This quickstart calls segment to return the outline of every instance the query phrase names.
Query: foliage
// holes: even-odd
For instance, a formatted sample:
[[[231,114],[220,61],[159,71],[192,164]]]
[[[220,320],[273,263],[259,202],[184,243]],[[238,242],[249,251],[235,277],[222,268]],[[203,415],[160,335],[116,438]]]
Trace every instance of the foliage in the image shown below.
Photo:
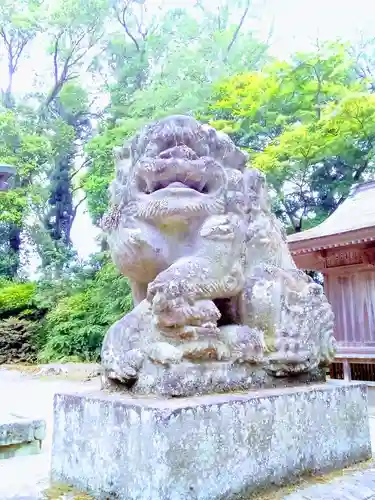
[[[36,282],[18,282],[2,280],[0,282],[0,364],[5,363],[14,363],[18,362],[29,363],[36,361],[37,354],[39,321],[44,311],[39,310],[35,302]]]
[[[356,77],[354,60],[349,57],[345,45],[326,45],[316,53],[297,54],[290,63],[274,63],[262,72],[242,74],[218,83],[207,113],[213,125],[231,134],[237,144],[248,149],[254,165],[267,173],[268,180],[274,191],[274,208],[276,213],[292,231],[298,231],[322,220],[328,215],[344,200],[353,184],[364,179],[373,172],[374,108],[373,95],[368,93],[366,82]]]
[[[140,120],[126,120],[125,122],[113,127],[109,127],[100,134],[93,138],[87,146],[86,151],[91,161],[90,169],[84,179],[83,186],[87,195],[88,207],[93,220],[97,225],[108,206],[108,188],[114,174],[114,160],[113,151],[115,147],[122,146],[125,141],[130,138],[144,121]]]
[[[4,363],[32,363],[36,361],[37,353],[35,337],[36,337],[37,323],[26,319],[22,319],[15,317],[11,317],[9,318],[0,320],[0,365]]]
[[[2,194],[3,203],[6,207],[3,218],[0,245],[6,254],[0,264],[0,269],[7,277],[16,277],[20,272],[21,253],[26,251],[24,242],[39,236],[36,230],[38,224],[33,223],[33,230],[29,231],[28,223],[31,211],[33,221],[38,220],[41,231],[48,235],[56,247],[62,242],[68,249],[71,245],[70,231],[79,206],[84,199],[77,199],[80,193],[73,180],[77,166],[77,156],[82,155],[81,143],[91,131],[87,91],[79,83],[80,72],[85,72],[99,47],[105,19],[109,12],[109,4],[104,0],[54,1],[22,0],[15,3],[4,1],[0,8],[0,62],[4,67],[4,86],[1,91],[4,110],[0,110],[0,161],[16,165],[18,169],[14,193]],[[40,57],[42,66],[46,63],[45,75],[41,80],[36,72],[34,79],[30,79],[28,93],[20,98],[14,92],[14,82],[30,55],[31,44]],[[6,135],[6,151],[1,151],[1,135]],[[11,130],[12,118],[16,126]],[[44,265],[43,249],[40,249]]]
[[[38,358],[44,363],[56,359],[66,359],[74,356],[84,360],[98,360],[103,336],[112,324],[132,308],[130,288],[127,280],[118,275],[112,264],[107,263],[101,269],[87,288],[59,301],[54,309],[47,314],[43,329],[45,333],[45,344]]]
[[[103,266],[108,261],[108,257],[104,254],[95,254],[87,261],[81,261],[76,257],[66,258],[66,256],[61,256],[61,263],[56,264],[53,260],[50,265],[45,268],[42,276],[39,280],[36,292],[35,300],[39,307],[48,311],[55,308],[60,300],[72,295],[83,291],[92,284],[96,274]]]
[[[32,282],[19,283],[15,282],[3,282],[0,288],[0,318],[2,318],[17,314],[24,310],[33,306],[33,301],[36,290],[36,284]]]
[[[260,67],[266,58],[266,44],[256,41],[244,20],[252,18],[253,13],[249,2],[226,0],[203,5],[200,1],[190,8],[151,9],[151,2],[125,2],[115,1],[113,5],[114,13],[119,23],[107,46],[108,66],[105,70],[113,77],[107,81],[111,99],[106,125],[86,148],[91,164],[84,186],[88,199],[89,212],[94,223],[98,223],[106,208],[108,187],[114,172],[112,153],[113,146],[121,145],[128,137],[144,123],[167,115],[183,113],[194,114],[200,109],[210,96],[212,83],[220,77],[234,74],[242,69],[252,70]]]
[[[315,124],[293,126],[280,135],[278,141],[267,147],[264,152],[255,158],[255,165],[266,170],[273,185],[283,187],[288,183],[297,186],[287,194],[289,198],[289,205],[300,218],[295,227],[302,228],[301,218],[307,218],[312,212],[317,218],[331,213],[347,195],[352,185],[374,173],[375,105],[374,95],[349,95],[337,105],[330,106],[323,111],[321,120]],[[303,211],[298,213],[297,209]]]
[[[40,29],[41,7],[41,2],[38,0],[20,0],[16,2],[9,0],[2,0],[0,7],[0,54],[4,57],[0,57],[0,63],[6,60],[5,68],[0,70],[2,75],[1,90],[2,104],[9,109],[15,107],[15,100],[13,94],[13,84],[14,78],[19,68],[20,61],[30,43],[36,36]]]
[[[120,276],[105,254],[96,256],[86,263],[78,261],[64,267],[58,266],[59,273],[58,280],[54,271],[38,283],[32,282],[11,282],[4,280],[0,281],[0,363],[12,361],[35,362],[37,354],[40,361],[45,362],[57,359],[93,360],[98,359],[103,336],[111,325],[132,308],[131,291],[127,280]]]
[[[30,130],[30,125],[14,111],[6,110],[0,113],[0,163],[16,166],[16,174],[11,191],[0,192],[0,266],[1,276],[12,278],[17,275],[20,259],[19,253],[21,245],[21,228],[25,228],[33,206],[37,199],[38,195],[34,182],[43,171],[50,164],[52,152],[51,144],[48,138],[36,130]]]

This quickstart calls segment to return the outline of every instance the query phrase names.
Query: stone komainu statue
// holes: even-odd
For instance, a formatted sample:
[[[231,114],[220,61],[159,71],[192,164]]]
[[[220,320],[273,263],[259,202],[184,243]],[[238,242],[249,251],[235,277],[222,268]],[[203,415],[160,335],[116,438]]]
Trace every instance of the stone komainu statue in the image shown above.
[[[245,168],[248,156],[235,146],[228,136],[187,116],[173,116],[148,125],[126,146],[116,151],[116,177],[111,187],[111,209],[103,221],[113,260],[120,272],[130,280],[135,308],[110,328],[104,340],[102,351],[103,379],[106,387],[119,385],[135,393],[157,393],[167,395],[186,395],[258,387],[260,374],[270,378],[307,373],[330,363],[334,355],[333,314],[320,286],[296,268],[288,249],[283,229],[271,212],[265,179],[257,169]]]

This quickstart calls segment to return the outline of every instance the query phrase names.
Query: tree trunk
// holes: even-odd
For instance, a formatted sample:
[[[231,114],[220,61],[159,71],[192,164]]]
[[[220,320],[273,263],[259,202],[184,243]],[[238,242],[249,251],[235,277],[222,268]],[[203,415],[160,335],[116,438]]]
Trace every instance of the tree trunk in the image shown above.
[[[11,224],[9,232],[9,244],[11,255],[14,259],[14,260],[10,266],[10,272],[11,278],[15,278],[18,272],[20,261],[21,237],[21,228],[13,224]]]

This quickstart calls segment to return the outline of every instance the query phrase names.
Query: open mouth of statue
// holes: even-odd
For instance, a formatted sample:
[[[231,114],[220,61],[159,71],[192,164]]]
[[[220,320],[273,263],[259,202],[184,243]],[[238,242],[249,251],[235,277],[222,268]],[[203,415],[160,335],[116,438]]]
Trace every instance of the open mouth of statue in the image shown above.
[[[157,164],[152,167],[141,168],[136,179],[138,191],[147,195],[162,196],[167,196],[171,195],[178,196],[193,196],[210,194],[216,191],[220,184],[218,176],[212,169],[208,169],[203,165],[193,165],[189,162],[178,160],[173,162],[174,164],[169,165],[170,161],[164,159],[160,165],[160,159]]]
[[[206,181],[203,180],[199,182],[184,179],[184,181],[175,180],[165,181],[161,181],[149,184],[146,189],[146,194],[152,194],[158,191],[165,190],[179,190],[177,191],[186,190],[193,191],[204,194],[208,194],[208,187]]]

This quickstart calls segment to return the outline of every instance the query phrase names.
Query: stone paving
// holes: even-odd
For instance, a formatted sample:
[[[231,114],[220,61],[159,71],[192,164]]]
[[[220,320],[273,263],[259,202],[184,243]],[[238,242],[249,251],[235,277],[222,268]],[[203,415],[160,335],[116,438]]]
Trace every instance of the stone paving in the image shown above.
[[[283,500],[366,500],[375,499],[375,468],[371,468],[367,470],[359,472],[336,479],[326,484],[314,485],[285,496]]]
[[[42,418],[46,420],[47,426],[47,434],[41,455],[18,457],[0,461],[0,500],[39,500],[43,498],[41,494],[49,485],[50,456],[52,433],[52,401],[55,393],[68,391],[87,392],[99,387],[98,378],[87,382],[75,382],[54,378],[42,380],[23,375],[18,372],[0,370],[0,396],[1,406],[6,404],[7,410],[32,418]],[[375,466],[371,468],[353,473],[349,473],[328,483],[309,486],[298,491],[285,496],[283,500],[375,500]],[[375,407],[370,406],[370,425],[373,447],[375,451]]]
[[[88,382],[71,382],[66,380],[56,379],[40,380],[23,375],[16,371],[6,371],[0,370],[0,397],[1,405],[6,405],[8,411],[30,418],[42,418],[46,420],[47,428],[46,438],[43,444],[42,453],[38,455],[11,458],[6,460],[0,460],[0,500],[35,500],[41,498],[41,493],[49,484],[50,455],[52,436],[53,408],[53,395],[59,391],[75,391],[84,392],[99,387],[99,381],[95,380]]]

